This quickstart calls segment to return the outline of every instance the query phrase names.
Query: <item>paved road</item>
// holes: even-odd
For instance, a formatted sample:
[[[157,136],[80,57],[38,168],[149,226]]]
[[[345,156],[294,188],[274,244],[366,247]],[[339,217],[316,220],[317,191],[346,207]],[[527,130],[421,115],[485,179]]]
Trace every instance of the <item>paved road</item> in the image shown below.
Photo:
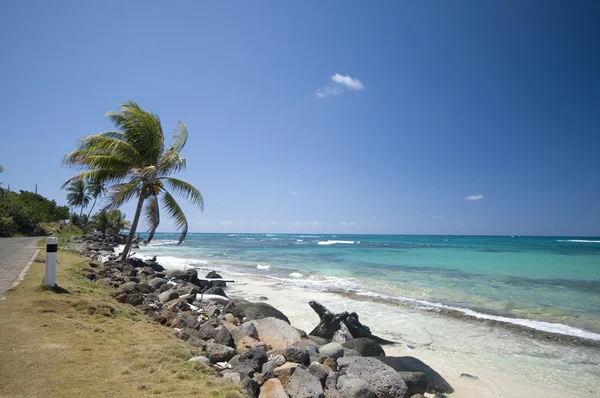
[[[14,283],[23,269],[31,259],[38,248],[35,244],[41,237],[25,237],[23,238],[0,238],[0,295],[7,290],[11,288]]]

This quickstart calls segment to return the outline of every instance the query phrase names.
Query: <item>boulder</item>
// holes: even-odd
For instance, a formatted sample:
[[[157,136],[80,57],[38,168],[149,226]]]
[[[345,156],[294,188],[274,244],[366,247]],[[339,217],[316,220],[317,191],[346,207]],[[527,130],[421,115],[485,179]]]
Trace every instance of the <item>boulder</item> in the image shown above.
[[[418,359],[410,356],[396,357],[376,357],[381,361],[391,367],[395,370],[400,372],[404,371],[411,372],[422,372],[424,373],[428,383],[427,392],[432,393],[452,393],[454,390],[448,382],[438,373],[430,367]]]
[[[224,362],[230,360],[235,354],[235,350],[230,347],[215,343],[207,343],[205,348],[206,352],[206,355],[213,364],[219,362]]]
[[[273,354],[269,356],[269,361],[271,361],[275,362],[276,366],[280,366],[286,363],[285,358],[283,355],[279,354]]]
[[[341,373],[347,375],[353,375],[362,379],[368,383],[379,398],[403,398],[407,397],[408,388],[404,381],[393,368],[389,367],[379,360],[372,357],[356,357],[352,356],[339,358],[337,361]]]
[[[320,347],[319,349],[319,353],[326,356],[330,358],[336,359],[341,357],[344,356],[344,350],[342,345],[336,342],[331,342]]]
[[[175,320],[173,322],[173,327],[180,328],[191,328],[193,329],[197,327],[199,323],[197,315],[192,314],[188,312],[184,312],[176,316]],[[199,334],[197,337],[202,338]]]
[[[255,325],[249,322],[247,322],[231,330],[231,334],[235,344],[237,345],[244,337],[249,337],[253,339],[258,339],[258,333]]]
[[[167,276],[167,278],[178,280],[187,280],[188,276],[186,273],[181,270],[177,269],[168,269],[162,272]]]
[[[213,326],[207,322],[203,324],[200,328],[200,338],[204,339],[205,340],[211,340],[215,338],[217,334],[218,330]]]
[[[383,349],[380,344],[373,340],[368,338],[357,338],[349,340],[342,344],[342,346],[348,348],[353,349],[359,352],[363,356],[368,357],[372,357],[385,356],[385,353]]]
[[[338,390],[334,389],[328,389],[324,390],[324,397],[327,398],[344,398],[343,396]]]
[[[321,383],[317,378],[301,367],[297,367],[296,369],[285,386],[285,392],[292,398],[305,398],[309,397],[313,398],[324,398],[324,392]]]
[[[210,360],[207,357],[203,356],[195,356],[197,357],[193,357],[188,360],[190,362],[197,362],[202,363],[206,365],[210,366],[211,364]]]
[[[288,362],[278,367],[273,370],[274,376],[278,378],[284,387],[288,382],[292,375],[296,369],[300,365],[296,363],[292,363]]]
[[[217,278],[222,279],[222,276],[217,273],[216,271],[212,270],[204,277],[208,279],[213,279]]]
[[[292,345],[285,348],[283,352],[284,356],[288,362],[293,362],[305,365],[309,364],[310,355],[306,349],[301,347],[297,347]]]
[[[356,350],[344,347],[343,352],[344,350],[344,357],[355,356],[361,356],[361,354],[357,351]]]
[[[327,367],[333,371],[337,372],[338,369],[336,360],[332,358],[328,358],[322,363],[323,365],[323,366]]]
[[[289,319],[283,313],[267,303],[261,302],[257,302],[255,303],[244,300],[233,300],[230,309],[234,316],[241,318],[247,317],[250,320],[254,320],[271,317],[280,319],[290,324]]]
[[[327,376],[324,387],[326,390],[331,389],[335,389],[337,388],[337,384],[339,377],[339,373],[337,372],[330,372]]]
[[[300,347],[305,349],[307,350],[309,354],[314,354],[318,353],[318,345],[311,340],[303,337],[302,336],[301,332],[300,334],[303,340],[293,343],[292,347],[293,346],[296,347]],[[296,328],[296,330],[300,330],[298,329]]]
[[[237,353],[240,354],[254,347],[256,347],[256,343],[260,341],[248,336],[246,336],[241,339],[237,343],[235,348]]]
[[[259,398],[289,398],[288,394],[284,390],[284,388],[279,379],[275,378],[270,378],[264,382],[260,389]]]
[[[179,294],[175,291],[173,290],[169,290],[159,294],[158,299],[161,302],[165,303],[172,300],[179,298]]]
[[[228,297],[225,292],[222,288],[217,286],[214,286],[204,291],[204,294],[219,295],[223,297]]]
[[[314,376],[318,378],[321,383],[322,386],[325,387],[325,382],[328,376],[332,371],[331,369],[317,362],[314,362],[310,364],[310,366],[306,369]]]
[[[122,303],[129,304],[133,306],[137,306],[143,304],[145,300],[144,299],[144,295],[140,293],[136,293],[132,294],[122,294],[117,297],[117,301],[121,302]]]
[[[269,360],[263,364],[261,372],[262,376],[266,379],[274,378],[274,369],[278,366],[275,361]]]
[[[418,394],[423,394],[427,392],[428,386],[428,382],[426,377],[423,372],[407,372],[399,371],[398,374],[405,382],[408,388],[408,395],[412,397],[413,395]]]
[[[296,342],[301,340],[301,337],[298,331],[290,325],[284,321],[276,318],[269,317],[269,318],[258,319],[250,322],[254,325],[257,331],[259,340],[270,346],[273,349],[278,350],[282,350]]]
[[[237,356],[236,365],[234,368],[234,370],[242,375],[245,375],[251,377],[257,372],[261,372],[264,364],[268,361],[268,357],[264,350],[258,349],[251,349]]]
[[[260,387],[258,383],[250,377],[244,376],[240,382],[241,383],[239,383],[242,388],[248,395],[250,398],[258,397],[259,389]]]
[[[314,342],[319,346],[321,346],[329,343],[331,341],[329,340],[319,336],[316,336],[308,335],[308,338]]]
[[[377,398],[377,396],[369,384],[369,383],[354,375],[344,375],[340,376],[337,382],[337,388],[341,394],[345,398]]]
[[[228,346],[233,346],[233,340],[230,333],[227,329],[223,327],[219,327],[215,335],[214,339],[215,343],[217,343]]]
[[[196,297],[197,300],[202,303],[214,302],[214,303],[226,306],[231,302],[228,298],[219,295],[205,294],[198,294]]]
[[[222,376],[225,379],[231,379],[233,383],[239,383],[241,380],[241,376],[239,373],[235,372],[225,372],[227,373],[223,373]]]

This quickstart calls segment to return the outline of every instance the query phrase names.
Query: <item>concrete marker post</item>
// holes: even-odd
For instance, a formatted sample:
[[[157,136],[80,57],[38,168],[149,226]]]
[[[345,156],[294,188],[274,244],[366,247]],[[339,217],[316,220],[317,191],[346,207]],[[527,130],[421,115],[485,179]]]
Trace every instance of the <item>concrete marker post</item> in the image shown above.
[[[58,242],[58,238],[50,236],[47,240],[46,251],[46,257],[45,280],[45,285],[46,285],[52,288],[56,285],[56,268],[57,260]]]

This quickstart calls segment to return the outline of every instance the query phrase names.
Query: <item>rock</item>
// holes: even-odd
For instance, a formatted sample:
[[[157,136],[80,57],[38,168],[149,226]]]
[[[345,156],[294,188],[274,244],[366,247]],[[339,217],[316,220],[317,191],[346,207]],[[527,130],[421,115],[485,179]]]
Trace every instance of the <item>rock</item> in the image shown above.
[[[139,285],[135,282],[127,282],[120,286],[119,290],[126,294],[137,293],[137,285]]]
[[[223,297],[228,297],[222,288],[217,286],[214,286],[204,291],[204,294],[219,295]]]
[[[329,358],[325,355],[323,355],[318,353],[316,354],[310,354],[310,363],[315,362],[322,363]]]
[[[478,380],[479,378],[476,376],[475,376],[467,373],[463,373],[459,376],[462,378],[465,378],[474,380]]]
[[[197,356],[189,359],[188,361],[193,362],[198,362],[203,363],[206,365],[210,366],[211,364],[210,360],[207,357],[203,356]]]
[[[217,278],[222,279],[222,276],[217,273],[213,270],[214,271],[210,271],[204,278],[211,279]]]
[[[179,294],[175,291],[173,290],[169,290],[162,293],[160,293],[158,297],[159,301],[165,303],[172,300],[179,298]]]
[[[289,398],[288,394],[284,390],[284,388],[279,379],[275,378],[271,378],[266,380],[260,389],[259,398]]]
[[[212,363],[223,362],[230,360],[235,354],[235,350],[230,347],[215,343],[206,343],[206,355]]]
[[[256,381],[249,377],[245,376],[244,376],[239,384],[245,390],[249,397],[253,398],[258,396],[260,386],[259,385]]]
[[[338,369],[336,360],[332,358],[327,358],[322,364],[327,367],[331,369],[333,371],[337,372]]]
[[[214,339],[217,333],[218,332],[216,328],[207,322],[203,324],[200,328],[200,338],[201,338],[205,340],[210,340]]]
[[[257,331],[259,340],[272,347],[272,349],[278,350],[282,350],[296,342],[301,340],[301,337],[298,331],[290,325],[284,321],[276,318],[271,317],[250,321],[250,323],[254,325]]]
[[[233,346],[233,340],[230,333],[226,328],[222,327],[221,327],[217,329],[217,333],[215,334],[214,341],[217,343],[228,346]]]
[[[233,325],[237,326],[238,324],[237,318],[232,314],[231,313],[227,313],[226,315],[225,313],[225,320]]]
[[[129,304],[133,306],[137,306],[143,304],[145,300],[144,299],[144,295],[140,293],[136,293],[134,294],[122,294],[117,297],[117,301],[124,303]]]
[[[359,352],[362,356],[366,357],[370,357],[385,356],[385,353],[383,349],[380,344],[373,340],[368,338],[354,338],[356,339],[347,340],[344,344],[343,342],[343,347],[353,349]]]
[[[335,389],[337,388],[337,384],[339,377],[339,373],[337,372],[332,372],[327,375],[327,376],[324,387],[326,390],[329,389]]]
[[[187,280],[188,276],[186,273],[181,270],[177,269],[168,269],[162,272],[168,277],[167,278],[178,280]]]
[[[377,398],[377,396],[368,383],[360,378],[354,375],[344,375],[339,377],[337,384],[337,388],[341,394],[345,398]]]
[[[409,372],[399,371],[398,374],[405,382],[408,388],[408,396],[412,396],[416,394],[423,394],[427,392],[428,386],[428,382],[426,377],[423,372]]]
[[[289,319],[283,313],[267,303],[259,302],[254,303],[244,300],[232,300],[231,311],[236,317],[241,318],[247,317],[250,320],[256,320],[271,317],[280,319],[290,324]]]
[[[344,398],[343,396],[338,390],[334,389],[326,389],[325,391],[324,389],[324,394],[325,398]]]
[[[252,348],[256,347],[256,343],[259,342],[259,341],[251,337],[246,336],[239,340],[235,348],[237,353],[240,354]]]
[[[278,378],[284,387],[287,383],[298,366],[301,366],[298,364],[289,362],[276,368],[273,370],[274,376]]]
[[[269,379],[275,377],[274,374],[274,369],[278,366],[275,361],[269,360],[263,364],[261,371],[261,373],[265,379]]]
[[[100,243],[96,242],[95,242],[88,244],[87,247],[90,250],[99,250],[101,246]]]
[[[249,337],[253,339],[258,339],[258,332],[254,324],[247,322],[230,331],[235,344],[237,345],[244,337]]]
[[[274,355],[270,355],[269,357],[269,361],[271,361],[275,362],[276,366],[280,366],[284,364],[285,364],[286,361],[284,356],[280,354],[276,354]]]
[[[311,340],[303,337],[301,333],[302,340],[294,343],[291,345],[295,347],[300,347],[305,349],[307,350],[309,354],[313,354],[318,353],[318,345]],[[298,329],[296,328],[296,330],[300,330]]]
[[[415,394],[410,397],[411,398],[428,398],[425,395],[421,394]]]
[[[310,357],[308,352],[305,348],[293,346],[289,346],[284,349],[283,354],[288,362],[294,362],[308,366]]]
[[[188,328],[195,329],[199,323],[197,316],[187,312],[185,312],[178,315],[175,319],[173,323],[173,327],[180,328]],[[199,334],[197,337],[202,338]]]
[[[332,371],[330,368],[326,367],[321,364],[317,362],[314,362],[310,364],[310,365],[307,369],[309,373],[310,373],[314,376],[320,381],[322,386],[325,387],[325,382],[328,376]]]
[[[222,375],[224,379],[231,379],[233,383],[239,383],[241,380],[241,376],[239,373],[235,372],[226,372],[228,373],[223,373]]]
[[[323,388],[319,380],[307,371],[298,366],[285,386],[285,392],[292,398],[305,398],[309,397],[320,398],[324,398]]]
[[[454,390],[448,382],[438,373],[430,367],[418,359],[410,356],[396,357],[387,356],[385,357],[376,357],[381,361],[397,371],[423,372],[427,378],[428,384],[427,392],[432,393],[452,393]]]
[[[357,376],[367,382],[379,398],[404,398],[408,390],[407,385],[394,369],[379,360],[372,357],[353,357],[342,357],[337,360],[338,365],[342,374]]]
[[[336,359],[341,357],[344,356],[344,349],[342,345],[336,342],[331,342],[320,347],[319,349],[319,353],[326,356],[330,358]]]
[[[268,357],[264,350],[258,349],[251,349],[237,356],[236,364],[234,370],[238,372],[243,375],[251,377],[257,372],[261,372],[264,364],[268,361]]]
[[[347,348],[344,347],[343,352],[344,350],[344,357],[355,356],[361,356],[361,354],[357,351],[353,349]]]
[[[321,346],[329,343],[330,341],[330,340],[317,336],[308,335],[308,338],[312,340],[314,342],[319,346]]]
[[[297,328],[295,328],[300,334],[303,339],[308,339],[308,335],[307,334],[304,330]]]

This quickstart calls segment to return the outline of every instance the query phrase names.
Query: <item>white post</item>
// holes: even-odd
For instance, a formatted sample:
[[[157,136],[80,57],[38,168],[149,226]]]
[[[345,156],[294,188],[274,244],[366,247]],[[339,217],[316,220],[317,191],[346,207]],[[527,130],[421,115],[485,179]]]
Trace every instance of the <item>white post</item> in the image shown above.
[[[54,287],[56,280],[56,268],[57,260],[58,240],[56,237],[50,237],[47,239],[46,254],[45,284],[50,287]]]

